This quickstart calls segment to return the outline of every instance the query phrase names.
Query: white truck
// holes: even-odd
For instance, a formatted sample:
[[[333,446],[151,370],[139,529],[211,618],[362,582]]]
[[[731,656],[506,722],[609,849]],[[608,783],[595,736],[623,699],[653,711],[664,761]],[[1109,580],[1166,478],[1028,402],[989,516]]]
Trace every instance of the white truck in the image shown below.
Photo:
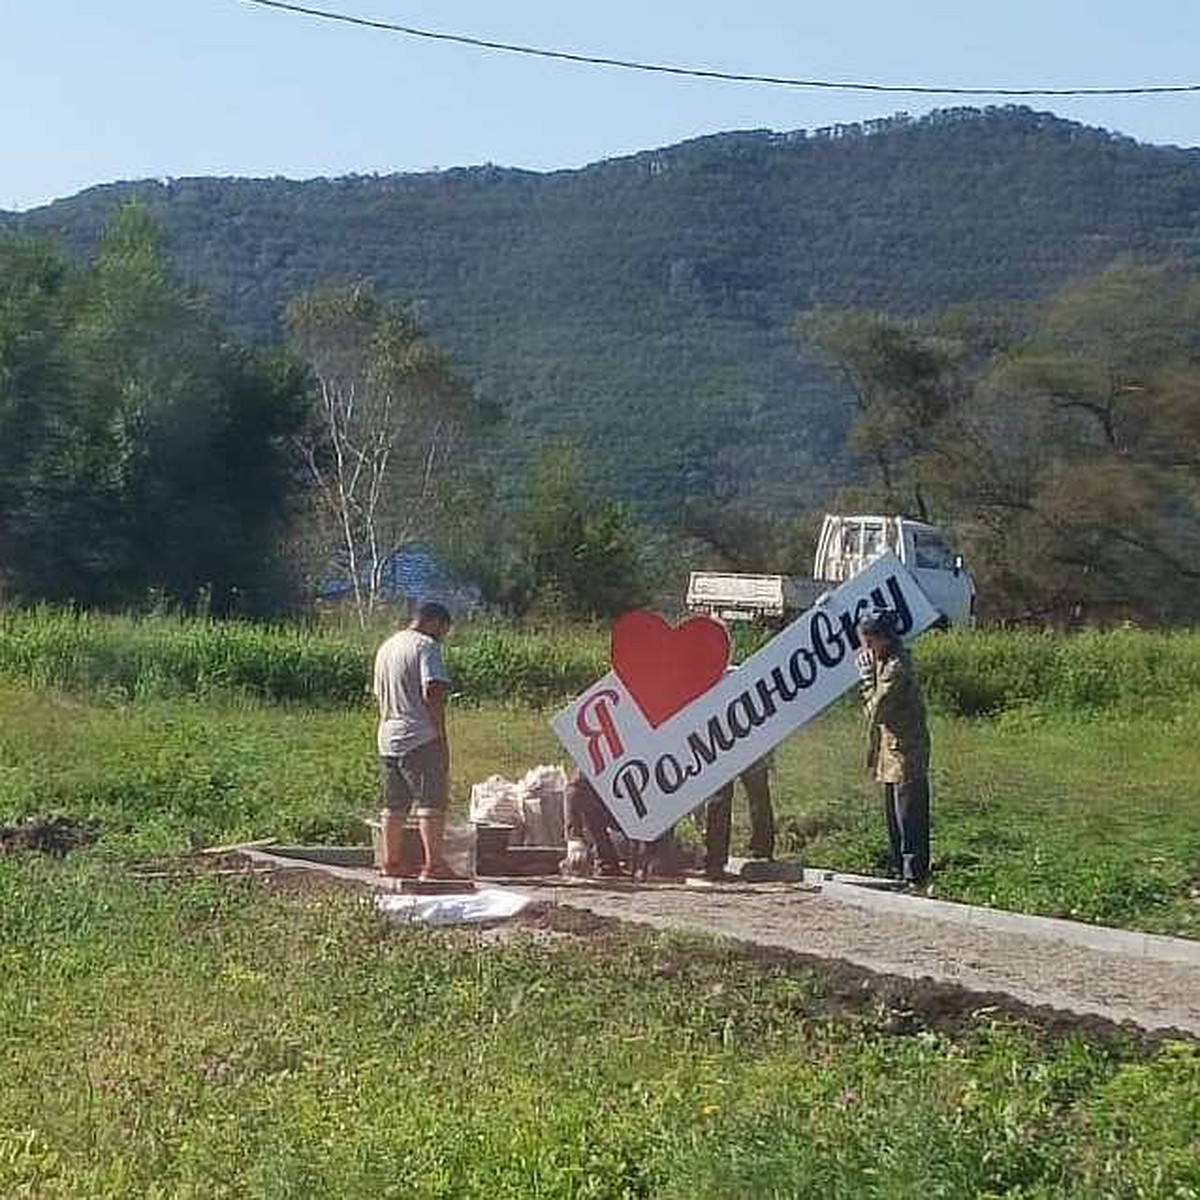
[[[943,532],[933,525],[903,517],[825,515],[818,542],[811,579],[777,575],[695,572],[690,575],[686,604],[690,611],[716,616],[727,621],[785,622],[815,603],[822,594],[855,575],[887,550],[893,550],[940,613],[946,627],[969,627],[974,624],[976,593],[973,579],[964,566],[962,556],[952,551]]]

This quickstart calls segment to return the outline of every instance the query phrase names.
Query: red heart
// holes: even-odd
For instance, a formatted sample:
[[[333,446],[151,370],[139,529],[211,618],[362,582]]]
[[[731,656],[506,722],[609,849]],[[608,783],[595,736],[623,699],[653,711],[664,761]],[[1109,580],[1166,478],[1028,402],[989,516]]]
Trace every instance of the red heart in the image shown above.
[[[610,657],[613,669],[630,693],[651,726],[656,728],[712,687],[724,674],[729,664],[731,645],[728,631],[723,624],[707,616],[693,616],[674,628],[655,612],[635,610],[623,614],[611,628]]]

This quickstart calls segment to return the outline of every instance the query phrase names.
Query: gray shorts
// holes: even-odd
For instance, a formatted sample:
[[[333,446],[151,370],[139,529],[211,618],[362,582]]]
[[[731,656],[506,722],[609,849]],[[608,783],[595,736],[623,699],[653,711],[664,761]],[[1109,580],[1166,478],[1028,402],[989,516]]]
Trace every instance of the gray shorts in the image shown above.
[[[440,741],[426,742],[401,756],[381,756],[380,762],[381,792],[384,806],[388,809],[407,813],[415,804],[416,815],[443,813],[449,804],[448,756],[445,745]]]

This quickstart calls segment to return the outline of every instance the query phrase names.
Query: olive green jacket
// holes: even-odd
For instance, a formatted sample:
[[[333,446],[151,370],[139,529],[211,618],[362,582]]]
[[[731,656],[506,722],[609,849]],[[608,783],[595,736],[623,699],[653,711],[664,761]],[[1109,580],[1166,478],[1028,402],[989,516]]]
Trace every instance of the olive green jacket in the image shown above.
[[[895,651],[886,661],[874,663],[871,678],[864,683],[863,696],[868,726],[867,768],[879,782],[895,784],[906,783],[925,777],[928,771],[930,748],[925,706],[921,690],[908,651],[902,648]]]

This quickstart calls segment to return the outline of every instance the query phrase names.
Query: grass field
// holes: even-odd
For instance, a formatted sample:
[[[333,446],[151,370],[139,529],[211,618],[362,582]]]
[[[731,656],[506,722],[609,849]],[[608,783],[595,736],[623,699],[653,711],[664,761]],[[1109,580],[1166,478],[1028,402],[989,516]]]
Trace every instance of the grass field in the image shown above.
[[[150,655],[118,685],[89,648],[31,655],[21,669],[0,638],[0,820],[57,813],[94,825],[98,843],[61,861],[30,853],[0,859],[0,1197],[596,1197],[1200,1197],[1200,1049],[1193,1043],[1057,1037],[985,1009],[948,1023],[900,1009],[868,989],[834,1005],[820,970],[750,962],[705,941],[616,932],[582,938],[521,935],[500,943],[389,930],[346,893],[282,891],[237,878],[137,881],[129,862],[240,838],[359,839],[374,803],[373,717],[352,686],[339,704],[314,685],[310,702],[273,703],[240,694],[228,676],[191,693]],[[992,641],[965,650],[948,638],[933,651],[948,690],[933,724],[936,890],[943,896],[1200,937],[1200,798],[1192,752],[1200,735],[1200,699],[1188,673],[1195,644],[1110,635],[1119,641],[1054,645],[1061,671],[1022,700],[1037,658],[1022,641],[1007,660]],[[774,780],[783,846],[823,865],[870,870],[882,846],[882,822],[861,767],[861,731],[854,712],[840,707],[782,747]],[[452,711],[454,791],[461,807],[472,781],[559,758],[542,708],[485,698]],[[482,677],[504,689],[503,654],[520,655],[502,636]],[[201,632],[191,661],[212,656]]]
[[[1200,936],[1200,797],[1191,748],[1200,738],[1199,702],[1164,716],[1010,714],[996,720],[933,719],[936,893],[946,897],[1189,936]],[[105,853],[118,856],[172,852],[194,845],[268,836],[321,841],[357,841],[365,837],[361,818],[374,809],[373,719],[368,709],[268,705],[244,699],[158,699],[118,703],[12,685],[0,685],[0,817],[56,813],[97,824]],[[783,850],[802,854],[810,864],[869,871],[883,846],[875,789],[862,774],[861,729],[853,711],[841,707],[786,743],[779,754],[774,786]],[[471,784],[495,772],[516,778],[532,765],[561,759],[542,710],[485,703],[452,711],[452,774],[461,813]],[[745,820],[740,801],[734,819]]]
[[[830,1012],[820,974],[750,964],[701,941],[620,933],[585,941],[520,937],[506,943],[387,930],[345,893],[294,895],[239,881],[136,882],[89,858],[0,862],[0,1020],[6,1051],[0,1063],[0,1196],[216,1200],[223,1197],[617,1198],[876,1197],[1195,1197],[1200,1191],[1195,1132],[1200,1121],[1200,1049],[1193,1043],[1053,1039],[984,1010],[945,1030],[866,998],[859,1011]]]

